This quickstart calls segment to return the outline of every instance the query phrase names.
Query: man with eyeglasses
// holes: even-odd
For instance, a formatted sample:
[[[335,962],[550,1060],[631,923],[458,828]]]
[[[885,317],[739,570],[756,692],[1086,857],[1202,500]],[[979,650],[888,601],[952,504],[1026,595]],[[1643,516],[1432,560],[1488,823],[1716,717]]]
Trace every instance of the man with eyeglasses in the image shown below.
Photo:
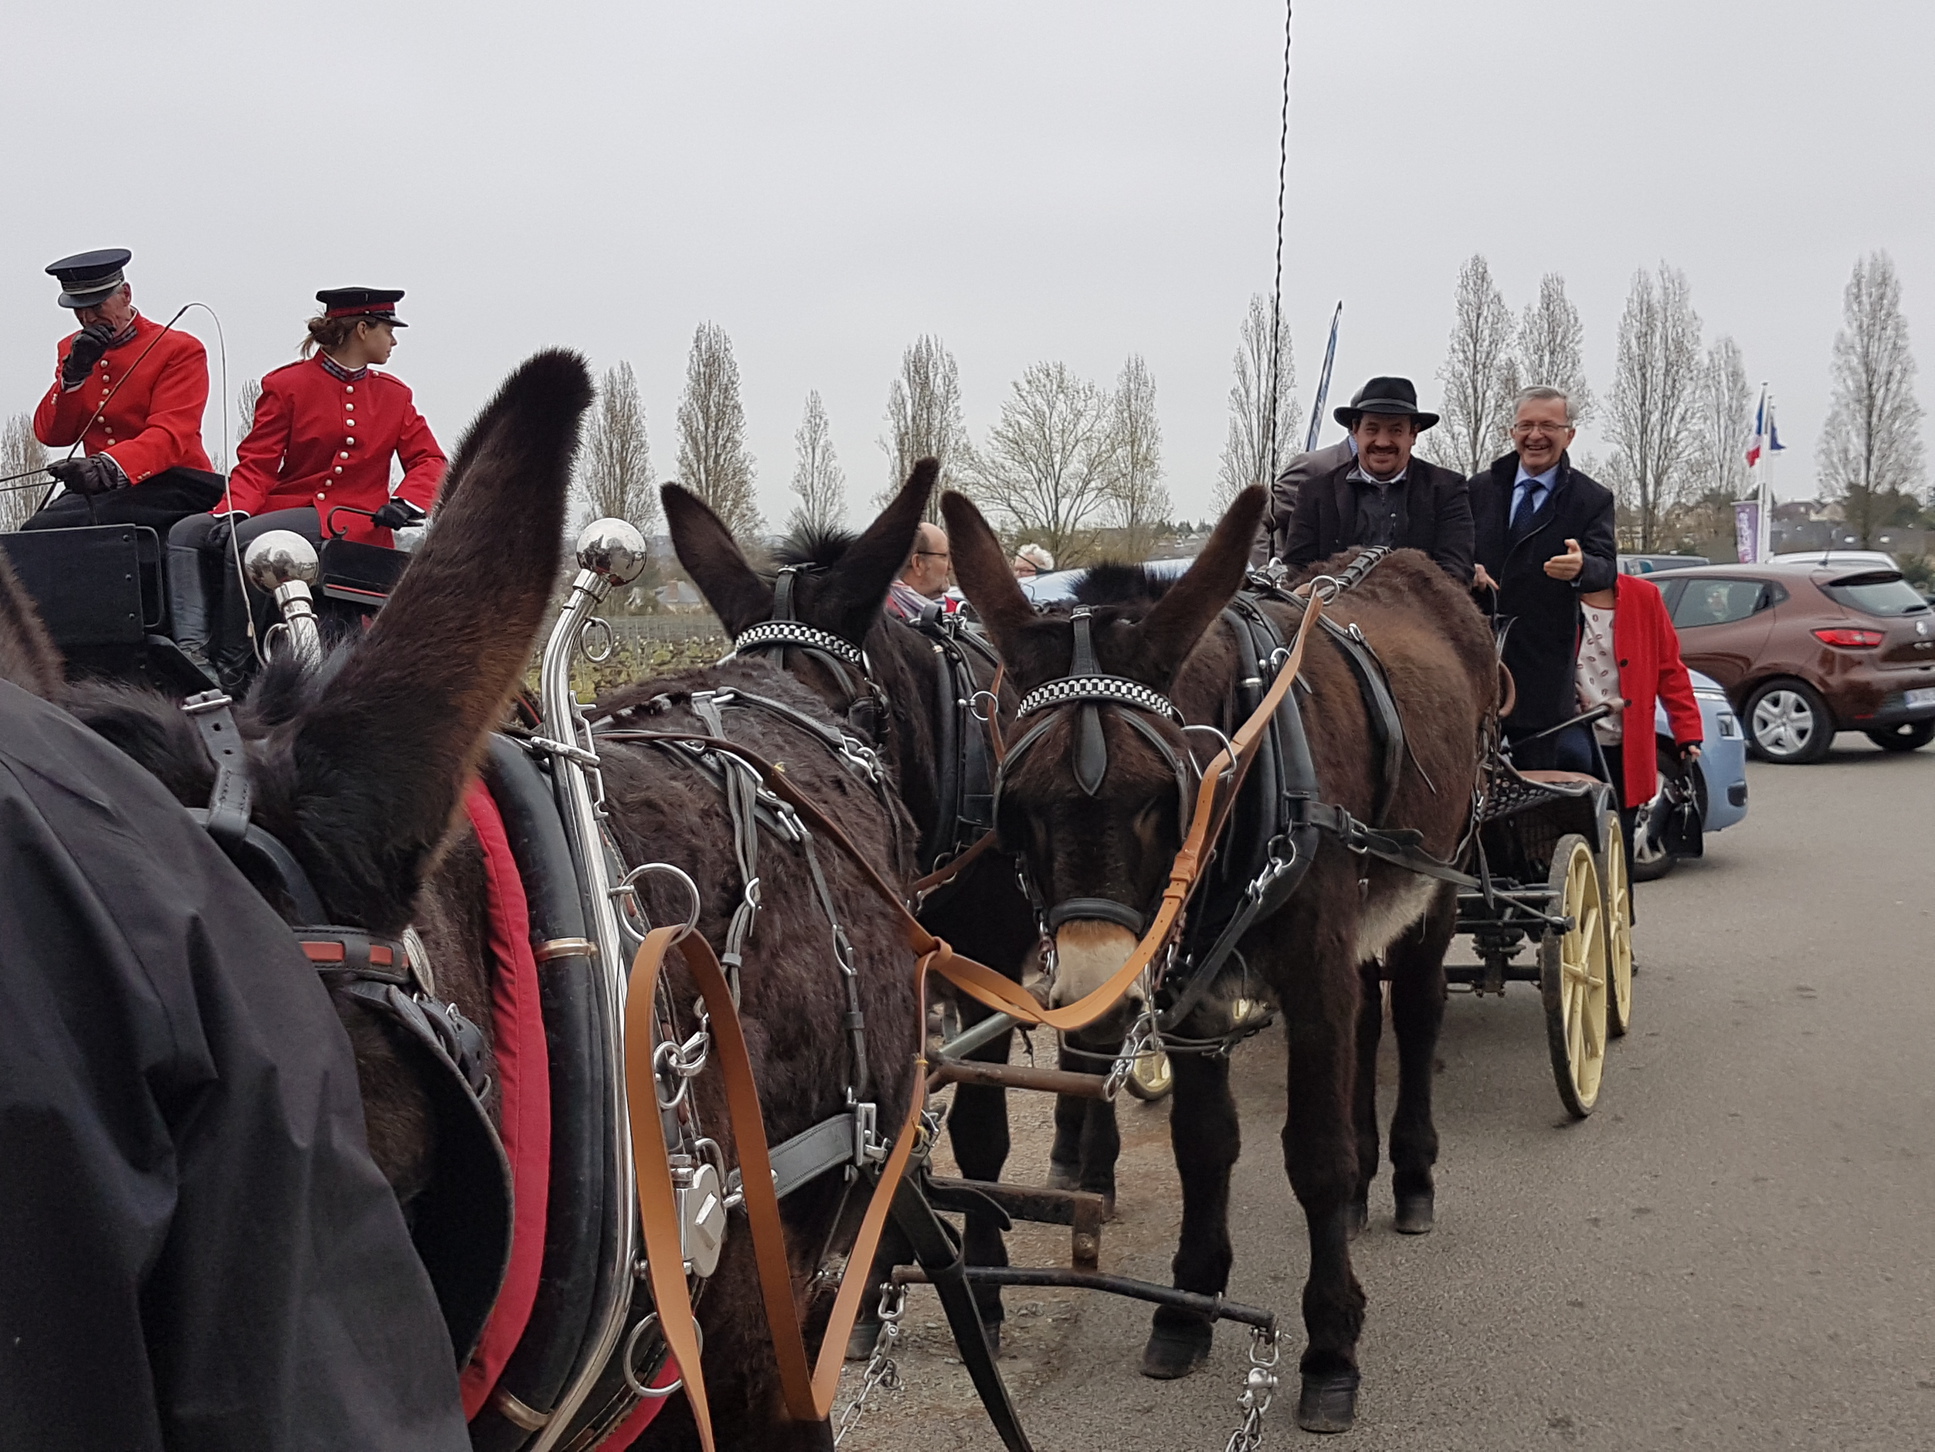
[[[1467,485],[1461,475],[1413,456],[1418,435],[1438,423],[1439,415],[1418,409],[1415,386],[1406,378],[1382,377],[1371,379],[1349,404],[1335,410],[1334,418],[1350,432],[1356,454],[1302,484],[1279,558],[1295,572],[1353,546],[1412,548],[1428,553],[1462,588],[1472,580],[1472,517]]]
[[[887,611],[903,621],[916,622],[928,611],[937,608],[944,611],[954,608],[944,598],[951,570],[951,554],[947,536],[937,525],[924,521],[917,529],[913,548],[899,578],[892,583],[886,603]]]
[[[1516,707],[1503,723],[1509,740],[1534,735],[1577,715],[1575,673],[1581,616],[1580,595],[1612,588],[1617,575],[1613,493],[1571,466],[1566,450],[1575,436],[1576,418],[1567,395],[1554,387],[1529,387],[1518,395],[1511,432],[1514,449],[1470,481],[1478,586],[1495,590],[1497,614],[1514,618],[1503,655],[1516,687]],[[1518,767],[1592,771],[1593,758],[1589,728],[1576,728],[1515,753]]]

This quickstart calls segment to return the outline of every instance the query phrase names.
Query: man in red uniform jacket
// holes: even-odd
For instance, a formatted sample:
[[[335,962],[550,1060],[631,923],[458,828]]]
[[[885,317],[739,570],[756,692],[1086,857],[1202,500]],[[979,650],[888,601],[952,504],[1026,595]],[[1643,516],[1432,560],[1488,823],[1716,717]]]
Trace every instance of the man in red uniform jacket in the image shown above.
[[[56,448],[82,444],[84,456],[57,460],[47,467],[67,491],[30,518],[23,528],[42,529],[131,522],[165,529],[180,518],[210,508],[220,497],[222,478],[212,472],[199,435],[209,387],[205,350],[194,336],[165,328],[135,312],[124,270],[131,255],[126,249],[109,249],[62,258],[45,269],[63,285],[58,304],[73,310],[81,329],[60,343],[55,381],[34,412],[33,429],[41,443]]]

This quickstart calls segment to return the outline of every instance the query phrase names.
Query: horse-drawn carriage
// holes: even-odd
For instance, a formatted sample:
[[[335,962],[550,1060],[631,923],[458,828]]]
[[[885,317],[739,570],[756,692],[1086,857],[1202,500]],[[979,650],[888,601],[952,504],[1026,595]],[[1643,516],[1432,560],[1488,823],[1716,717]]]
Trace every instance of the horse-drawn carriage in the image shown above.
[[[1631,1012],[1631,896],[1621,820],[1606,782],[1572,772],[1514,771],[1506,758],[1495,755],[1488,765],[1469,882],[1458,889],[1458,929],[1469,938],[1479,960],[1476,964],[1446,964],[1447,981],[1476,994],[1503,994],[1506,981],[1536,982],[1543,998],[1553,1071],[1561,1099],[1574,1117],[1588,1116],[1598,1097],[1608,1036],[1625,1034]],[[1518,961],[1529,948],[1531,961]]]
[[[159,531],[146,525],[122,524],[0,534],[0,544],[73,673],[142,683],[167,692],[194,693],[220,685],[176,643],[166,561],[168,548]],[[320,548],[308,547],[314,559],[314,608],[322,618],[346,625],[374,613],[393,590],[410,558],[406,552],[346,539],[338,515],[368,513],[341,505],[332,509]],[[266,631],[274,617],[272,575],[250,579],[254,624],[260,628],[256,660],[266,659]],[[237,550],[224,566],[242,572],[244,564]]]

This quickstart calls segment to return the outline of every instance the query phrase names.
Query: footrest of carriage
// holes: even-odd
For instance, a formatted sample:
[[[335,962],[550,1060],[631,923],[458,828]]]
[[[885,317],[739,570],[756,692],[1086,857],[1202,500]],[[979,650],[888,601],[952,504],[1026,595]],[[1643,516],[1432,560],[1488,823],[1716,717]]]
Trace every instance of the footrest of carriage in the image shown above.
[[[1102,1226],[1109,1212],[1109,1197],[1092,1192],[933,1176],[930,1183],[938,1193],[937,1204],[956,1195],[973,1195],[991,1202],[1013,1219],[1072,1227],[1072,1261],[1076,1267],[1092,1271],[1098,1266]]]
[[[1060,1267],[966,1266],[964,1272],[970,1284],[1087,1289],[1191,1311],[1214,1320],[1231,1320],[1274,1333],[1278,1321],[1274,1312],[1209,1295],[1181,1290],[1129,1277]],[[928,1284],[928,1275],[920,1266],[905,1265],[894,1268],[890,1276],[895,1285]]]

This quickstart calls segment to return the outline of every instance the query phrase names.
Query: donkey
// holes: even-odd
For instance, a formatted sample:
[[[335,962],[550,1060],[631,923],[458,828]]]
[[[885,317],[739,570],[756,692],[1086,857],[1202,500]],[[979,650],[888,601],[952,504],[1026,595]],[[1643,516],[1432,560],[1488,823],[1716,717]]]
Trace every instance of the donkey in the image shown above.
[[[254,821],[291,850],[334,919],[392,937],[414,924],[425,941],[440,991],[487,1033],[494,966],[486,950],[484,861],[457,805],[524,672],[553,588],[577,426],[592,392],[582,358],[551,352],[524,364],[473,425],[456,456],[435,528],[372,627],[312,672],[285,661],[264,672],[236,714],[251,767]],[[742,967],[742,1014],[774,1144],[841,1109],[848,1086],[846,1011],[827,921],[798,850],[764,844],[762,909]],[[663,747],[614,742],[603,748],[608,812],[627,861],[673,861],[704,887],[697,927],[716,941],[742,893],[723,799],[697,769]],[[42,687],[153,773],[186,805],[206,804],[214,776],[200,738],[174,703],[149,691],[105,685],[59,686],[60,669],[24,595],[0,597],[0,669]],[[732,1447],[827,1446],[827,1428],[785,1421],[747,1236],[733,1233],[699,1308],[720,1445]],[[820,863],[849,941],[871,1042],[872,1087],[883,1124],[898,1122],[912,1092],[918,1014],[895,918],[864,889],[858,868],[826,849]],[[437,1128],[422,1088],[382,1027],[355,1000],[337,1002],[356,1051],[372,1154],[408,1210],[438,1170]],[[734,720],[734,737],[787,769],[889,878],[906,870],[892,849],[904,826],[797,728]],[[739,685],[824,718],[816,698],[774,667],[745,663],[640,686],[610,706],[622,727],[704,731],[690,707],[693,691]],[[783,1202],[800,1303],[814,1309],[816,1272],[840,1247],[843,1187],[836,1174]],[[717,1076],[700,1075],[691,1089],[698,1118],[731,1157],[733,1141]],[[640,1445],[683,1447],[695,1441],[688,1412],[668,1410]],[[651,878],[640,894],[661,922],[685,917],[683,893]],[[681,965],[669,963],[670,999],[682,1008],[697,996]]]
[[[1404,994],[1396,1019],[1408,1073],[1392,1147],[1398,1193],[1427,1224],[1436,1141],[1429,1128],[1428,1073],[1443,1002],[1442,956],[1453,925],[1438,885],[1380,860],[1353,854],[1326,833],[1301,884],[1275,913],[1254,923],[1239,943],[1239,957],[1282,1006],[1288,1038],[1288,1114],[1282,1136],[1286,1172],[1307,1220],[1310,1249],[1299,1421],[1308,1431],[1344,1431],[1354,1420],[1364,1294],[1350,1267],[1349,1238],[1376,1163],[1375,1126],[1361,1151],[1352,1102],[1370,1087],[1357,1062],[1363,965],[1384,953]],[[998,828],[1021,853],[1045,902],[1151,909],[1185,832],[1176,764],[1191,761],[1186,735],[1160,710],[1105,704],[1098,709],[1106,761],[1100,781],[1077,779],[1078,711],[1044,725],[1040,744],[1004,769]],[[1335,603],[1335,616],[1358,625],[1379,653],[1404,718],[1418,728],[1386,819],[1392,827],[1416,829],[1424,850],[1445,859],[1458,851],[1473,797],[1481,740],[1498,681],[1487,628],[1471,602],[1422,554],[1398,551]],[[1186,722],[1234,731],[1237,643],[1218,618],[1241,585],[1265,494],[1255,487],[1237,496],[1189,572],[1171,584],[1146,578],[1116,602],[1095,604],[1089,625],[1096,669],[1166,696]],[[1240,1145],[1226,1057],[1178,1052],[1170,1126],[1184,1202],[1173,1280],[1179,1288],[1215,1295],[1225,1290],[1233,1258],[1227,1222],[1230,1172]],[[944,501],[958,576],[1023,692],[1072,673],[1076,630],[1066,609],[1039,614],[1015,585],[995,536],[969,500],[951,493]],[[1356,681],[1338,649],[1319,635],[1302,661],[1304,723],[1324,800],[1369,821],[1378,784],[1366,713]],[[1099,914],[1069,919],[1057,933],[1056,1001],[1079,999],[1124,964],[1136,941],[1128,926]],[[1156,1310],[1142,1370],[1157,1379],[1186,1375],[1208,1356],[1213,1325],[1200,1315],[1167,1307]],[[1227,1006],[1209,1004],[1178,1025],[1179,1038],[1219,1038],[1230,1026]],[[1263,605],[1287,640],[1301,617],[1293,605]]]
[[[840,530],[809,531],[779,547],[778,564],[795,568],[790,604],[793,618],[863,650],[871,672],[867,685],[886,699],[885,721],[869,725],[921,837],[934,833],[940,811],[939,713],[955,709],[935,688],[935,643],[882,611],[886,590],[904,565],[939,473],[937,461],[922,460],[884,511],[857,537]],[[961,951],[1019,979],[1038,942],[1038,921],[1005,853],[984,854],[922,906],[921,923]],[[773,616],[776,594],[771,578],[757,573],[725,526],[701,500],[675,484],[661,492],[677,555],[732,638]],[[1112,1196],[1119,1137],[1112,1103],[1064,1096],[1058,1100],[1050,1182]],[[1011,1147],[1004,1092],[1001,1087],[959,1085],[948,1121],[952,1147],[962,1172],[971,1179],[997,1181]],[[854,677],[822,653],[788,648],[780,659],[837,714],[858,717]],[[967,1210],[965,1252],[970,1265],[1007,1265],[1000,1223],[985,1211]],[[997,1287],[982,1285],[976,1296],[991,1337],[997,1337],[1003,1314]],[[1007,1062],[1011,1030],[968,1056],[985,1061]],[[1108,1063],[1071,1054],[1063,1066],[1079,1072],[1103,1072]],[[988,1012],[970,999],[962,1012],[970,1025]],[[1018,697],[1004,682],[1003,702],[1010,714]]]

